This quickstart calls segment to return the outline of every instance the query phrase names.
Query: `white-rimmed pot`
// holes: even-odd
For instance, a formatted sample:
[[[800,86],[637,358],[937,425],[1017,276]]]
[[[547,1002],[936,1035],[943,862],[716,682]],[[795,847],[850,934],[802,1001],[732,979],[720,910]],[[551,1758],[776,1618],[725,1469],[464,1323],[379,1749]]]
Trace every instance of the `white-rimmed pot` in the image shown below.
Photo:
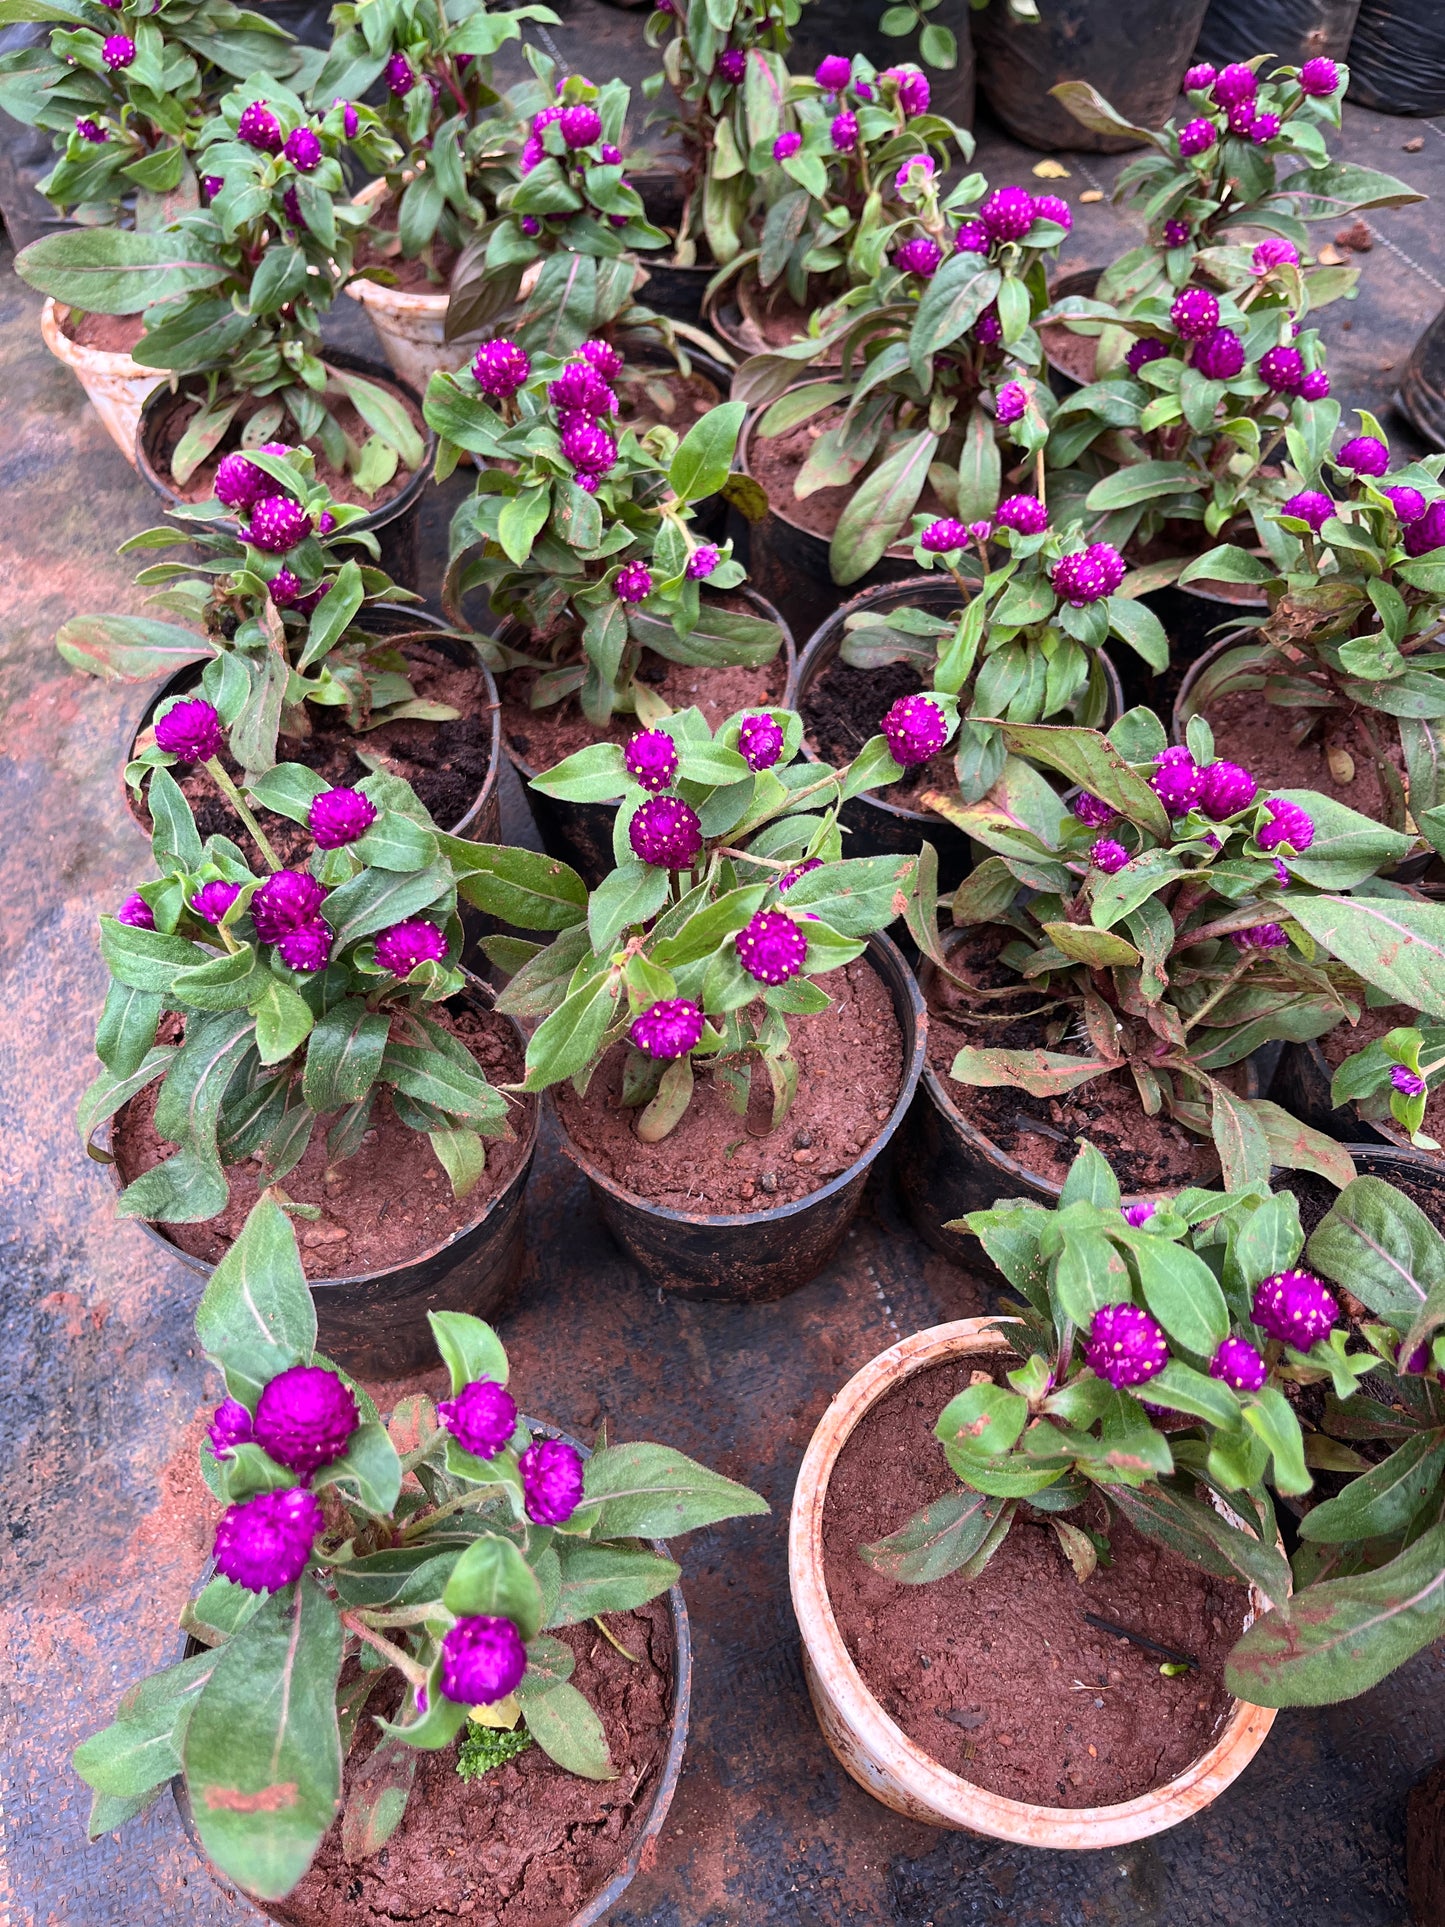
[[[481,337],[477,334],[455,342],[446,340],[445,327],[451,290],[409,291],[360,278],[347,283],[345,293],[364,307],[395,376],[423,395],[432,374],[440,370],[455,372],[470,360]],[[384,179],[372,180],[353,197],[353,204],[374,213],[387,192]]]
[[[169,377],[164,371],[152,369],[136,361],[130,354],[93,348],[76,342],[65,332],[64,324],[71,310],[47,296],[42,309],[40,324],[43,339],[50,352],[74,373],[109,434],[132,467],[136,467],[136,435],[144,400]]]

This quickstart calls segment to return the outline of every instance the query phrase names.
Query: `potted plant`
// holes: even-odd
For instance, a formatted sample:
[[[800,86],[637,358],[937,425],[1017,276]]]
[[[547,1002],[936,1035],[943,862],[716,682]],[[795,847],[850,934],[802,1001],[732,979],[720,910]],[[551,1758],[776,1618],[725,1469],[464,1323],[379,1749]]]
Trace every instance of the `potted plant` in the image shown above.
[[[1445,1127],[1438,1100],[1445,1069],[1445,1031],[1436,1025],[1420,1025],[1417,1013],[1405,1005],[1367,1003],[1355,1025],[1332,1032],[1317,1043],[1291,1045],[1282,1053],[1273,1088],[1296,1116],[1343,1139],[1388,1144],[1431,1167],[1445,1168],[1440,1151]]]
[[[259,875],[228,836],[202,834],[170,768],[153,767],[147,788],[156,876],[101,922],[101,950],[111,977],[96,1037],[102,1071],[82,1100],[77,1125],[88,1146],[102,1122],[115,1118],[107,1158],[121,1183],[118,1214],[147,1222],[195,1269],[208,1269],[229,1250],[258,1188],[283,1181],[310,1218],[302,1243],[321,1306],[329,1352],[380,1375],[417,1366],[421,1307],[442,1302],[469,1309],[505,1303],[522,1261],[520,1203],[535,1139],[536,1103],[500,1089],[522,1079],[523,1039],[457,962],[463,947],[458,905],[482,872],[504,879],[536,928],[560,927],[572,881],[537,854],[469,843],[440,833],[405,782],[379,769],[354,786],[332,786],[304,764],[278,763],[241,793],[221,764],[222,722],[205,699],[178,697],[156,715],[157,761],[203,766],[261,856]],[[284,865],[261,822],[272,813],[307,828],[313,853]]]
[[[712,408],[680,439],[664,425],[627,433],[617,419],[623,357],[604,340],[587,341],[575,361],[527,352],[500,337],[480,348],[470,374],[435,376],[427,401],[428,419],[443,438],[442,473],[463,449],[483,462],[476,490],[454,516],[443,604],[461,627],[465,597],[485,589],[492,615],[504,620],[488,658],[501,674],[503,741],[508,755],[526,779],[602,735],[620,745],[635,728],[697,704],[714,724],[743,704],[781,702],[792,648],[773,608],[749,590],[730,544],[704,539],[696,524],[698,509],[726,490],[743,407],[734,403]],[[610,865],[611,810],[578,812],[566,796],[541,795],[538,819],[548,844],[596,882]]]
[[[518,1413],[504,1349],[490,1325],[462,1313],[431,1312],[432,1341],[451,1375],[450,1398],[406,1397],[384,1425],[366,1391],[316,1352],[317,1327],[285,1202],[267,1192],[197,1307],[196,1338],[226,1377],[200,1456],[201,1473],[221,1506],[209,1575],[184,1611],[185,1657],[126,1691],[114,1722],[76,1749],[75,1768],[93,1788],[92,1838],[145,1810],[169,1784],[202,1853],[273,1919],[311,1923],[333,1918],[340,1888],[380,1909],[401,1893],[412,1906],[435,1887],[438,1907],[504,1879],[540,1849],[528,1810],[564,1803],[568,1846],[538,1920],[563,1926],[598,1896],[619,1894],[664,1821],[685,1746],[690,1678],[688,1627],[675,1565],[658,1537],[768,1510],[762,1498],[663,1445],[601,1442],[592,1453]],[[509,1847],[485,1857],[474,1849],[480,1814],[484,1835]],[[461,1865],[436,1847],[438,1833],[469,1851]],[[291,1797],[266,1798],[283,1770]]]
[[[748,709],[711,731],[696,708],[667,716],[626,745],[594,743],[533,782],[534,791],[619,804],[614,833],[616,861],[571,927],[516,968],[497,1008],[534,1024],[523,1090],[552,1089],[565,1150],[586,1174],[608,1227],[643,1270],[673,1291],[707,1297],[775,1298],[809,1280],[829,1259],[857,1207],[867,1172],[907,1112],[922,1061],[921,1005],[911,976],[882,931],[901,914],[914,934],[930,932],[935,918],[934,853],[843,861],[837,808],[846,797],[899,772],[881,735],[842,773],[798,760],[801,719],[787,711]],[[500,960],[513,967],[523,954],[510,944]]]

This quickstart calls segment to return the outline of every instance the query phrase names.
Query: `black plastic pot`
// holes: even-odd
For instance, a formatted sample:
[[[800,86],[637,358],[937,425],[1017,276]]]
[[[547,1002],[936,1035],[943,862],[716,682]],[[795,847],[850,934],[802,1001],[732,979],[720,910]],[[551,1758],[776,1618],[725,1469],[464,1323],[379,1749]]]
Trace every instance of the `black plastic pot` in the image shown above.
[[[1437,449],[1445,449],[1445,307],[1441,308],[1419,336],[1408,359],[1396,398],[1397,404],[1426,441]]]
[[[640,299],[648,306],[675,319],[697,326],[702,326],[703,295],[716,269],[711,264],[683,266],[648,257],[645,261],[647,280],[640,292]]]
[[[940,892],[950,892],[974,867],[972,844],[966,834],[937,814],[901,806],[881,796],[865,795],[848,800],[840,814],[850,833],[845,853],[851,857],[915,854],[925,839],[938,853]],[[785,699],[787,707],[803,711],[811,687],[836,658],[845,636],[849,616],[916,605],[938,616],[953,616],[964,605],[955,584],[947,577],[917,574],[902,581],[882,584],[855,594],[817,628],[800,657]],[[1098,726],[1107,729],[1123,710],[1119,679],[1110,658],[1100,651],[1108,686],[1107,709]],[[803,752],[811,761],[823,761],[804,740]]]
[[[1332,1073],[1318,1040],[1284,1045],[1270,1094],[1290,1112],[1310,1126],[1346,1142],[1388,1146],[1419,1160],[1424,1167],[1438,1174],[1445,1199],[1445,1153],[1418,1151],[1411,1145],[1408,1134],[1391,1118],[1367,1119],[1352,1100],[1338,1109],[1331,1101]]]
[[[437,448],[437,436],[430,427],[424,427],[426,442],[423,461],[399,493],[350,526],[376,534],[380,547],[380,566],[402,587],[419,591],[418,530],[422,498],[432,474]],[[150,396],[142,409],[136,444],[137,468],[169,510],[181,504],[181,496],[155,465],[154,446],[160,414],[173,398],[170,385],[163,385]],[[329,363],[406,395],[419,406],[421,399],[384,364],[328,346],[324,357]]]
[[[1137,125],[1158,128],[1174,108],[1208,0],[1177,0],[1166,6],[1155,0],[1038,0],[1038,20],[1019,19],[1004,4],[989,5],[973,19],[979,85],[987,101],[1011,133],[1034,148],[1119,152],[1140,144],[1129,137],[1096,134],[1077,123],[1048,90],[1068,79],[1088,81],[1125,119]]]
[[[1392,115],[1431,116],[1445,109],[1445,11],[1436,0],[1362,0],[1349,48],[1349,100]]]
[[[1273,56],[1259,71],[1266,76],[1279,64],[1298,66],[1311,58],[1323,56],[1345,61],[1362,0],[1210,0],[1195,51],[1196,59],[1220,66],[1247,61],[1265,49]]]
[[[625,1253],[652,1283],[680,1297],[705,1301],[772,1301],[805,1285],[827,1265],[857,1211],[867,1177],[907,1113],[925,1062],[927,1015],[917,984],[898,949],[883,935],[871,937],[866,955],[888,989],[903,1036],[903,1077],[900,1092],[885,1124],[859,1157],[821,1189],[791,1203],[768,1210],[736,1214],[691,1214],[668,1209],[622,1187],[573,1143],[559,1117],[562,1150],[586,1176],[604,1222]]]
[[[895,39],[882,33],[878,24],[883,10],[875,0],[810,0],[793,30],[788,65],[794,75],[811,76],[822,59],[831,54],[862,53],[879,72],[905,63],[920,67],[926,72],[931,92],[930,109],[969,129],[973,126],[975,98],[975,63],[968,6],[959,5],[932,16],[954,31],[958,45],[957,63],[950,71],[923,66],[914,32]]]

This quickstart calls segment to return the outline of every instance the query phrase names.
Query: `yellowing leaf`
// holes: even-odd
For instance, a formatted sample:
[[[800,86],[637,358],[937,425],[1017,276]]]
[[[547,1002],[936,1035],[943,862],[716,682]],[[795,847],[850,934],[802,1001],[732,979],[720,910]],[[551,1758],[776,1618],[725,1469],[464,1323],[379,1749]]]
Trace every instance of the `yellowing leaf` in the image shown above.
[[[1059,161],[1052,159],[1045,159],[1035,164],[1031,172],[1038,178],[1054,180],[1071,178],[1069,171]]]

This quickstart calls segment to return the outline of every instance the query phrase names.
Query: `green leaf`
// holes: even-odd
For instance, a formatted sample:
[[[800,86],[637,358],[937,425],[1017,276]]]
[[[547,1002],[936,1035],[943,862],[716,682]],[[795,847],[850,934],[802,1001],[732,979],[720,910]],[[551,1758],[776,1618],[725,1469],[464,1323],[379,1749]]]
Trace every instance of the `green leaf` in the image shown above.
[[[1178,1359],[1171,1359],[1163,1371],[1148,1381],[1150,1401],[1206,1420],[1225,1429],[1237,1429],[1241,1420],[1239,1401],[1232,1391],[1219,1380],[1197,1371]]]
[[[601,1512],[594,1538],[667,1538],[723,1519],[768,1512],[767,1503],[755,1493],[667,1447],[639,1442],[603,1448],[586,1461],[583,1490],[588,1501],[601,1501]]]
[[[745,404],[739,401],[724,403],[712,408],[698,420],[679,444],[668,469],[668,482],[675,495],[684,503],[695,504],[718,492],[728,478],[746,409]]]
[[[391,448],[395,450],[406,468],[414,473],[421,465],[426,454],[426,445],[398,396],[333,364],[327,364],[328,377],[344,392],[366,424]]]
[[[845,586],[859,579],[879,561],[911,515],[925,483],[940,438],[926,429],[902,442],[863,482],[846,506],[836,528],[830,548],[830,564],[834,581]]]
[[[525,1089],[533,1092],[579,1074],[591,1063],[599,1048],[616,1008],[619,989],[609,972],[586,983],[566,999],[542,1022],[528,1043]]]
[[[77,1772],[95,1791],[117,1800],[133,1800],[163,1785],[181,1769],[180,1749],[195,1702],[214,1668],[211,1654],[201,1653],[147,1679],[124,1696],[115,1722],[78,1745],[72,1757]]]
[[[307,1048],[303,1077],[304,1101],[319,1115],[341,1110],[361,1100],[370,1091],[379,1072],[390,1029],[390,1019],[385,1012],[371,1012],[360,997],[347,997],[332,1006],[314,1023]]]
[[[554,1542],[562,1570],[558,1601],[546,1621],[550,1627],[581,1623],[601,1613],[630,1611],[669,1589],[678,1580],[680,1569],[674,1562],[638,1545],[600,1544],[562,1535]]]
[[[1092,511],[1116,510],[1130,507],[1199,486],[1199,477],[1195,470],[1181,461],[1147,460],[1139,463],[1131,463],[1114,470],[1091,488],[1085,499],[1085,506]]]
[[[487,1615],[510,1619],[520,1630],[525,1642],[540,1633],[544,1616],[542,1590],[521,1551],[511,1541],[493,1533],[483,1533],[468,1546],[454,1568],[443,1595],[444,1605],[457,1616]]]
[[[1053,1290],[1064,1316],[1083,1330],[1088,1328],[1096,1311],[1105,1305],[1126,1302],[1131,1294],[1129,1271],[1121,1253],[1101,1231],[1081,1230],[1067,1232],[1054,1271]]]
[[[1293,1266],[1303,1246],[1297,1199],[1286,1190],[1263,1199],[1252,1213],[1244,1219],[1233,1245],[1231,1257],[1245,1287],[1251,1290],[1265,1279]]]
[[[388,1041],[382,1059],[379,1078],[413,1100],[436,1107],[455,1123],[467,1124],[494,1135],[507,1123],[507,1101],[492,1087],[478,1067],[469,1068],[434,1046],[410,1046]]]
[[[440,860],[417,872],[403,874],[368,869],[328,893],[325,914],[335,933],[335,950],[417,914],[448,894],[453,880],[448,864]]]
[[[263,1192],[249,1213],[244,1225],[209,1280],[196,1311],[194,1330],[202,1351],[222,1368],[230,1394],[252,1407],[269,1380],[292,1365],[309,1363],[317,1341],[315,1310],[302,1267],[291,1220],[269,1194]]]
[[[1154,1485],[1136,1487],[1110,1485],[1109,1499],[1136,1530],[1219,1577],[1239,1579],[1255,1586],[1271,1601],[1288,1599],[1291,1573],[1283,1554],[1276,1545],[1266,1545],[1251,1534],[1227,1522],[1210,1504]]]
[[[1309,1490],[1313,1481],[1304,1461],[1302,1436],[1298,1419],[1283,1392],[1270,1384],[1247,1396],[1243,1400],[1245,1421],[1270,1450],[1274,1460],[1273,1484],[1283,1494],[1299,1494]]]
[[[589,935],[595,955],[604,956],[611,950],[621,933],[631,925],[644,923],[659,912],[668,900],[670,880],[668,871],[634,858],[620,864],[607,875],[591,895],[587,911]]]
[[[536,537],[546,525],[551,505],[551,485],[526,488],[506,501],[498,516],[497,539],[508,558],[520,566],[527,563]]]
[[[368,1419],[352,1433],[343,1456],[327,1464],[313,1475],[311,1483],[314,1490],[332,1486],[340,1487],[348,1501],[378,1518],[387,1518],[395,1508],[400,1491],[401,1465],[395,1448],[384,1426]]]
[[[1073,1160],[1060,1193],[1058,1204],[1060,1210],[1078,1201],[1085,1201],[1106,1210],[1112,1210],[1120,1207],[1121,1193],[1118,1181],[1107,1161],[1091,1143],[1084,1142]]]
[[[859,1557],[868,1565],[896,1583],[913,1584],[925,1583],[957,1571],[978,1553],[1007,1502],[967,1489],[946,1494],[920,1510],[900,1529],[873,1543],[859,1547]]]
[[[581,1693],[569,1683],[559,1683],[540,1698],[527,1701],[525,1713],[527,1727],[536,1743],[566,1771],[594,1780],[607,1780],[616,1777],[601,1721]]]
[[[215,653],[207,639],[182,626],[139,617],[106,615],[71,617],[56,634],[56,647],[64,659],[75,667],[109,681],[147,680],[170,675],[194,662],[206,660]]]
[[[580,923],[586,912],[587,887],[575,871],[557,859],[526,848],[474,843],[447,836],[437,838],[442,852],[452,863],[457,874],[458,891],[468,902],[515,927],[530,930],[561,930]]]
[[[1229,1332],[1229,1315],[1222,1292],[1213,1272],[1201,1257],[1183,1245],[1144,1233],[1128,1239],[1147,1306],[1173,1339],[1198,1356],[1211,1356]]]
[[[256,1047],[264,1065],[276,1064],[288,1058],[305,1040],[312,1028],[313,1018],[310,1007],[298,992],[272,976],[260,996],[251,1007],[256,1017]]]
[[[956,1443],[971,1452],[993,1457],[1011,1451],[1029,1416],[1027,1401],[1017,1393],[993,1383],[978,1383],[955,1395],[945,1407],[934,1426],[935,1436],[946,1445]]]
[[[1132,769],[1108,738],[1095,731],[1071,726],[1003,724],[1002,733],[1013,752],[1061,772],[1164,843],[1170,839],[1168,814],[1145,778]]]
[[[1169,667],[1170,655],[1169,640],[1159,619],[1149,607],[1141,601],[1115,595],[1108,598],[1106,606],[1110,632],[1125,641],[1155,673],[1162,673]]]
[[[1140,953],[1131,943],[1109,930],[1064,922],[1049,922],[1040,926],[1059,952],[1095,968],[1138,965],[1141,959]]]
[[[909,354],[914,375],[926,393],[930,388],[930,357],[940,349],[948,346],[969,330],[997,295],[1002,278],[997,269],[980,266],[976,256],[957,254],[947,258],[929,282],[919,303],[909,335]]]
[[[1287,856],[1283,859],[1290,872],[1320,890],[1348,890],[1407,856],[1415,839],[1387,827],[1322,794],[1301,790],[1271,790],[1269,794],[1304,808],[1315,824],[1314,836],[1308,850],[1301,856]]]
[[[1307,1256],[1310,1264],[1363,1301],[1372,1312],[1401,1330],[1408,1329],[1433,1292],[1445,1285],[1445,1240],[1411,1198],[1375,1176],[1360,1176],[1347,1185],[1308,1241]]]
[[[22,249],[15,259],[15,270],[29,285],[69,305],[91,313],[132,315],[225,280],[231,271],[194,234],[172,229],[143,231],[102,226],[77,228],[46,235]]]
[[[1435,1493],[1445,1468],[1445,1432],[1437,1428],[1419,1432],[1381,1463],[1358,1475],[1336,1496],[1311,1509],[1300,1523],[1300,1536],[1311,1542],[1330,1543],[1391,1537],[1404,1532]]]
[[[1017,1088],[1039,1097],[1059,1096],[1115,1067],[1105,1061],[1040,1050],[1022,1051],[966,1047],[957,1053],[949,1074],[960,1083],[990,1087]]]
[[[597,802],[617,800],[628,792],[632,782],[626,770],[621,746],[613,743],[596,743],[576,752],[531,781],[530,787],[544,794],[568,801]]]
[[[102,916],[99,921],[101,953],[113,977],[120,983],[145,992],[164,994],[170,992],[179,971],[210,961],[211,954],[187,939],[119,923],[114,917]]]
[[[1394,1001],[1406,1004],[1435,1018],[1445,1017],[1445,905],[1398,898],[1348,898],[1331,895],[1312,897],[1291,893],[1288,912],[1319,944]]]
[[[438,1350],[450,1373],[452,1397],[458,1396],[467,1384],[477,1380],[489,1380],[505,1387],[509,1378],[509,1365],[506,1353],[495,1331],[483,1321],[468,1314],[448,1311],[429,1311],[427,1315]]]

